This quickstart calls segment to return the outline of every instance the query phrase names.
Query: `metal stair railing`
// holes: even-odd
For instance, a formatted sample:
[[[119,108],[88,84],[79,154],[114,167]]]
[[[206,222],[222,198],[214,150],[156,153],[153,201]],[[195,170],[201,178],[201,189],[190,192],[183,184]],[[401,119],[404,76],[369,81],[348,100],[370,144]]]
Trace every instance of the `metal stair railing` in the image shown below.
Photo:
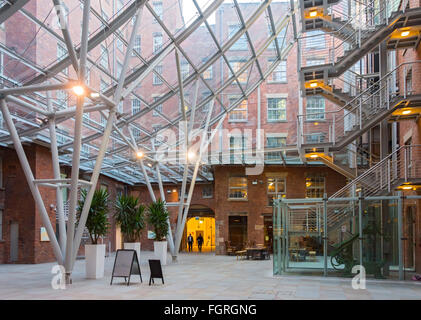
[[[363,189],[365,196],[377,195],[384,192],[390,193],[399,185],[416,181],[421,183],[421,145],[404,145],[386,157],[361,175],[349,183],[330,197],[330,199],[351,196],[356,192]]]
[[[307,50],[302,50],[301,65],[303,67],[310,66],[305,63],[308,56],[308,51],[311,50],[311,56],[317,56],[326,57],[324,64],[328,64],[335,65],[344,57],[348,55],[347,53],[356,49],[361,48],[364,43],[364,39],[368,38],[376,31],[380,28],[387,25],[390,17],[399,9],[401,0],[385,1],[385,5],[380,8],[371,7],[363,4],[356,6],[349,16],[346,16],[347,20],[338,23],[342,25],[339,29],[321,34],[304,37],[298,39],[302,48],[307,48]],[[334,5],[330,11],[338,16],[331,16],[330,19],[325,19],[327,24],[335,18],[344,16],[339,10],[333,9]],[[310,42],[310,48],[305,46]]]
[[[363,133],[368,127],[373,125],[372,121],[383,114],[391,111],[393,107],[393,100],[400,96],[406,99],[408,96],[418,93],[414,91],[408,92],[405,78],[404,76],[403,91],[399,84],[399,72],[406,69],[409,65],[421,63],[421,60],[410,62],[406,62],[401,64],[385,75],[336,111],[331,111],[303,114],[297,116],[297,122],[298,128],[297,132],[302,134],[298,138],[301,144],[306,144],[304,137],[310,136],[316,132],[322,133],[329,138],[327,142],[331,143],[335,145],[344,140],[352,133],[359,132]]]

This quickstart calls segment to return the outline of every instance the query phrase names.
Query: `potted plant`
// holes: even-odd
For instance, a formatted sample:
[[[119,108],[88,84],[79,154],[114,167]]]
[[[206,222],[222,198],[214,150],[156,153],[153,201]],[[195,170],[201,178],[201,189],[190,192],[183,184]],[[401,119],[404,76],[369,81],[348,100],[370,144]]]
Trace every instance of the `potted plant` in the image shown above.
[[[156,201],[151,203],[148,208],[148,223],[153,227],[155,235],[154,248],[154,253],[157,258],[161,260],[161,265],[166,265],[167,257],[167,243],[165,239],[167,235],[168,231],[168,222],[167,222],[169,215],[165,205],[165,202],[160,199]]]
[[[98,244],[99,238],[107,234],[110,224],[108,220],[108,201],[109,195],[107,191],[102,189],[98,189],[94,193],[86,222],[86,228],[88,231],[91,242],[91,244],[86,244],[85,247],[86,273],[86,278],[97,279],[102,278],[104,274],[105,254],[106,248],[105,244]],[[81,212],[85,203],[87,194],[87,190],[83,189],[81,191],[81,198],[78,202],[77,217],[77,221],[79,222]]]
[[[118,197],[115,207],[116,211],[114,217],[117,223],[120,227],[124,240],[124,249],[131,249],[136,250],[138,258],[140,260],[140,254],[141,244],[138,240],[144,227],[145,223],[144,213],[145,209],[143,205],[139,203],[139,199],[134,197],[131,195],[122,195]]]

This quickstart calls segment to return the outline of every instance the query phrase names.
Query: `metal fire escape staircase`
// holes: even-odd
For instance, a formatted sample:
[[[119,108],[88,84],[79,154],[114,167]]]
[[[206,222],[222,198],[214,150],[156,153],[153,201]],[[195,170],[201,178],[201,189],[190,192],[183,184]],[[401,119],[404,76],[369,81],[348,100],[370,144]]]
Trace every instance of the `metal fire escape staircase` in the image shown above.
[[[379,79],[378,75],[363,75],[356,72],[353,66],[369,53],[378,50],[379,44],[386,39],[387,49],[416,47],[420,44],[421,8],[397,10],[398,7],[406,8],[406,1],[402,4],[400,0],[385,1],[387,7],[371,14],[370,19],[361,19],[367,15],[367,8],[361,7],[354,10],[354,16],[345,12],[344,1],[312,0],[301,0],[302,26],[303,32],[321,30],[325,33],[315,36],[322,38],[322,42],[331,43],[330,47],[317,46],[317,41],[311,41],[316,48],[316,54],[302,51],[301,90],[306,96],[319,95],[336,104],[339,108],[335,111],[309,115],[298,115],[297,130],[299,148],[307,161],[320,161],[350,179],[350,183],[330,197],[339,198],[355,196],[358,191],[364,190],[364,196],[389,194],[397,188],[408,190],[421,185],[421,146],[403,146],[371,167],[373,158],[367,150],[356,144],[357,139],[370,129],[385,119],[392,121],[419,119],[421,112],[421,94],[413,91],[406,81],[406,72],[421,61],[401,64]],[[334,232],[354,216],[357,204],[344,201],[343,205],[338,202],[327,208],[327,234]],[[320,228],[320,207],[309,211],[307,218],[310,221],[316,220]],[[324,57],[325,64],[306,65],[306,59],[314,59],[315,56]],[[307,137],[322,133],[327,139],[317,142],[307,141]],[[308,38],[301,39],[301,47],[305,49]],[[364,172],[358,176],[360,167],[364,166]],[[399,36],[407,31],[407,38]],[[337,12],[341,13],[338,18]]]

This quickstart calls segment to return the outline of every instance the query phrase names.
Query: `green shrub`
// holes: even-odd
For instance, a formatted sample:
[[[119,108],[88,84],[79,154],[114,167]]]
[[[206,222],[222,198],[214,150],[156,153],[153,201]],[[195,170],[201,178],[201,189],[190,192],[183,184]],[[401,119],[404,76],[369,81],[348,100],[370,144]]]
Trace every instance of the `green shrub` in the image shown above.
[[[165,202],[160,199],[156,201],[151,203],[148,208],[148,223],[153,226],[156,237],[156,241],[163,241],[168,233],[168,224],[167,220],[169,216],[168,212],[165,205]]]
[[[139,199],[134,197],[130,195],[120,195],[117,200],[115,207],[116,211],[114,217],[117,223],[120,227],[122,233],[124,237],[127,242],[135,242],[139,238],[142,231],[145,225],[145,218],[144,216],[145,206],[139,203]]]

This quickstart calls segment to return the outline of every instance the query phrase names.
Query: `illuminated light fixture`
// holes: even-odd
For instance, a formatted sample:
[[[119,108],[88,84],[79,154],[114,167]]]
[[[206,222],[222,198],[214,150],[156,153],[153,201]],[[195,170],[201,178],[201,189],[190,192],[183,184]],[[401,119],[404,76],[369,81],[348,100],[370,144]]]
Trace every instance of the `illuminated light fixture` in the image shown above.
[[[413,188],[413,187],[409,185],[407,186],[402,186],[402,189],[405,190],[412,190]]]
[[[314,88],[318,86],[318,83],[316,82],[312,82],[311,84],[310,82],[310,87]]]
[[[361,190],[361,188],[357,188],[356,191],[356,192],[360,192]]]
[[[401,33],[401,37],[407,37],[410,33],[410,31],[402,31]]]
[[[190,160],[194,160],[196,158],[196,154],[192,151],[189,151],[187,155],[188,159]]]
[[[172,190],[173,194],[174,193],[178,191],[175,189]]]
[[[93,92],[90,94],[91,98],[98,98],[100,96],[99,93],[95,92]]]
[[[79,96],[83,95],[85,91],[83,87],[79,85],[77,85],[72,88],[72,89],[74,93],[78,96]]]
[[[152,164],[150,163],[147,164],[149,165],[147,166],[152,167]]]
[[[411,113],[411,110],[405,110],[401,112],[403,113],[401,114],[406,115]]]
[[[313,154],[309,156],[312,158],[316,158],[319,156],[317,154]]]
[[[318,122],[314,122],[314,124],[316,127],[319,123]]]
[[[141,151],[137,151],[136,156],[138,158],[143,158],[144,157],[144,153]]]
[[[309,12],[309,16],[312,17],[316,17],[317,15],[317,10],[312,10]]]

